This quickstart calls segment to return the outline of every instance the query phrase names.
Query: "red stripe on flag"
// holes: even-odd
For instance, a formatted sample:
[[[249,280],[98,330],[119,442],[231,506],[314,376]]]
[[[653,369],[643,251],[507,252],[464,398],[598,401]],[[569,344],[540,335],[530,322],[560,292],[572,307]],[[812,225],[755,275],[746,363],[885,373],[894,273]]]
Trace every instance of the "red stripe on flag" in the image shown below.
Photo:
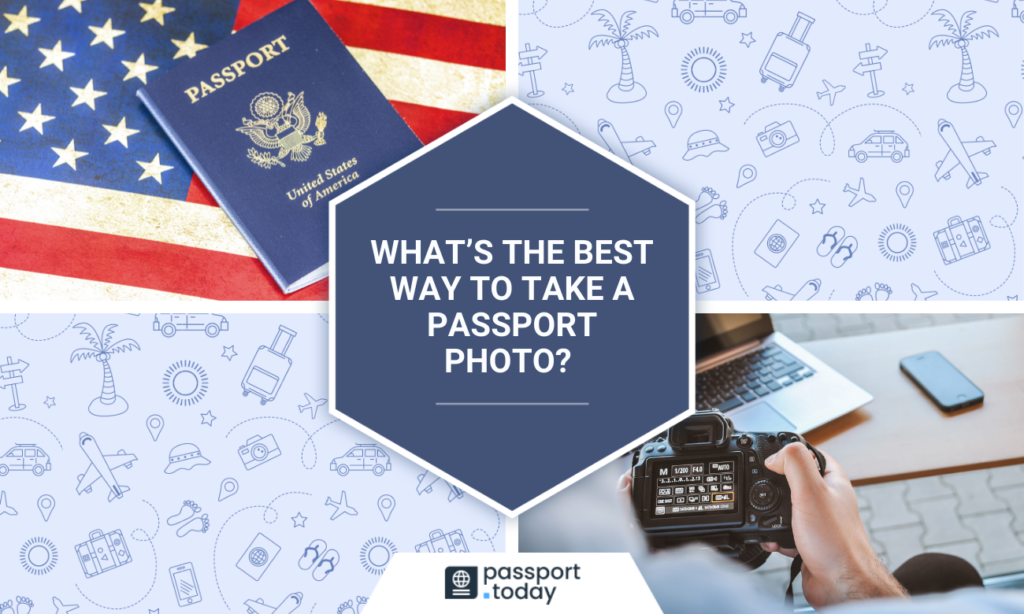
[[[0,253],[0,267],[5,268],[156,290],[217,300],[328,300],[328,280],[324,280],[289,295],[284,295],[260,262],[254,258],[146,240],[0,218],[0,241],[5,247]]]
[[[426,145],[473,118],[474,114],[448,110],[396,101],[390,101],[394,107],[422,142]],[[217,206],[216,202],[210,193],[197,176],[193,175],[191,183],[185,201],[192,203]]]
[[[345,44],[351,46],[503,71],[505,67],[505,27],[409,11],[335,0],[312,0],[315,7]],[[234,28],[239,30],[276,9],[286,5],[290,0],[241,0]]]

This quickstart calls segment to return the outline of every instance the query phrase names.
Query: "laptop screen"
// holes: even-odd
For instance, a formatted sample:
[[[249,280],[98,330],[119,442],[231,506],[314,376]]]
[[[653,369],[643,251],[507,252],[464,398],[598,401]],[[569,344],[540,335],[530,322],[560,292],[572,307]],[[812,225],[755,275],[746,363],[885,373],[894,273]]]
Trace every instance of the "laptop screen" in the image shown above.
[[[766,337],[774,331],[771,319],[768,314],[696,314],[696,359],[699,361],[710,356],[743,344]]]

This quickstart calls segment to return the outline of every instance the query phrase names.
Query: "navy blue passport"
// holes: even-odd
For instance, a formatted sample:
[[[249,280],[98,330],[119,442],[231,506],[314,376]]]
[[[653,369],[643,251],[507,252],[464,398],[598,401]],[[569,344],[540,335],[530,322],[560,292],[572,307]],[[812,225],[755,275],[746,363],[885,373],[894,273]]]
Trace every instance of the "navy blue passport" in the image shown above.
[[[205,50],[137,92],[137,93],[286,294],[302,288],[328,275],[328,201],[420,148],[420,142],[308,0],[296,0]]]

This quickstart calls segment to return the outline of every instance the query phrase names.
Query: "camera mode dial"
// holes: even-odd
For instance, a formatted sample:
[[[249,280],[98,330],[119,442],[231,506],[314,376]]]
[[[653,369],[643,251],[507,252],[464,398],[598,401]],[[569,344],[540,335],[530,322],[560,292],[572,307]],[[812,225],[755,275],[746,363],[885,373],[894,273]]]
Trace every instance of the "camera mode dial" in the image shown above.
[[[750,506],[759,511],[766,511],[776,506],[780,498],[780,493],[778,488],[773,484],[765,479],[754,484],[749,491],[749,502]]]

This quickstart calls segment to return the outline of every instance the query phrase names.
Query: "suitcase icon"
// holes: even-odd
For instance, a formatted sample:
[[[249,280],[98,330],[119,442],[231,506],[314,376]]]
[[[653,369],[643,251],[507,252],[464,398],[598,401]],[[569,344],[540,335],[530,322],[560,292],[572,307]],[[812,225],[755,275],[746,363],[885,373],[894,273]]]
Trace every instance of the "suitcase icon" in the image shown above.
[[[815,19],[799,11],[789,34],[778,33],[771,46],[760,68],[761,82],[765,83],[770,80],[778,84],[780,93],[793,86],[810,52],[810,47],[803,41]]]
[[[253,358],[242,380],[243,396],[248,396],[250,392],[261,398],[261,406],[275,399],[290,369],[292,361],[286,354],[291,342],[297,333],[281,324],[271,347],[260,346]]]
[[[445,534],[441,529],[430,532],[428,541],[415,546],[416,552],[449,553],[469,552],[468,548],[461,530],[457,529]]]
[[[115,530],[105,534],[100,530],[95,530],[89,533],[89,540],[76,546],[75,550],[86,577],[90,578],[126,564],[130,563],[132,559],[120,530]]]
[[[937,245],[940,251],[944,264],[948,265],[991,248],[984,230],[980,217],[976,216],[963,221],[957,215],[947,221],[948,227],[932,233]]]

